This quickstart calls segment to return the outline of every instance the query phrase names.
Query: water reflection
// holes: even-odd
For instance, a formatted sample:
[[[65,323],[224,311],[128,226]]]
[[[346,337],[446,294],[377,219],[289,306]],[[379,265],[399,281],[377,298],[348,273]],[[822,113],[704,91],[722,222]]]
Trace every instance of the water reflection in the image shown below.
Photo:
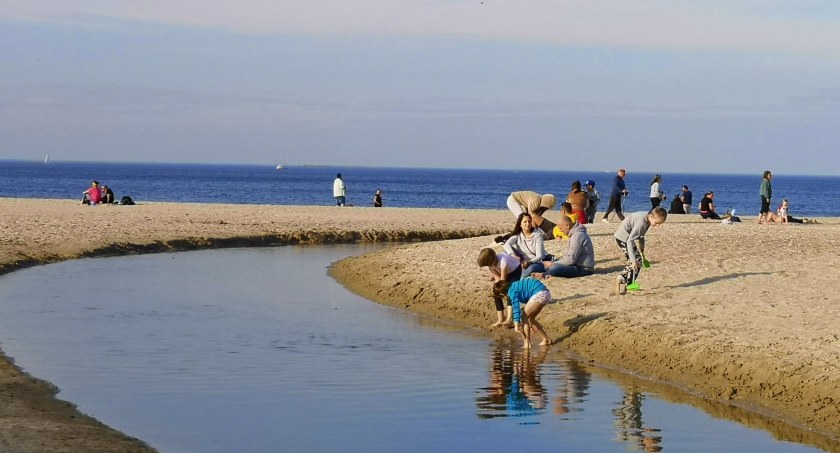
[[[547,392],[540,379],[538,368],[545,360],[548,351],[544,349],[535,355],[512,344],[497,341],[490,354],[491,361],[488,387],[478,389],[476,403],[478,409],[477,416],[482,419],[501,417],[525,417],[537,415],[544,411],[547,401]]]
[[[592,375],[579,362],[571,360],[557,360],[560,367],[560,383],[556,391],[553,412],[558,415],[562,415],[575,412],[579,412],[583,410],[583,404],[587,398]]]
[[[477,416],[482,419],[502,417],[518,417],[538,415],[548,409],[549,393],[543,383],[541,372],[550,351],[545,347],[532,352],[519,348],[516,344],[503,340],[498,340],[491,346],[490,357],[489,386],[477,389],[476,395]],[[548,362],[557,369],[552,371],[552,379],[560,382],[553,394],[552,412],[557,415],[562,415],[583,410],[592,375],[579,362],[570,360],[558,360],[554,357]]]
[[[645,427],[642,414],[642,407],[645,396],[635,386],[625,386],[622,400],[612,412],[615,416],[616,440],[627,444],[628,451],[658,452],[662,450],[661,444],[662,440],[661,431],[655,428]]]

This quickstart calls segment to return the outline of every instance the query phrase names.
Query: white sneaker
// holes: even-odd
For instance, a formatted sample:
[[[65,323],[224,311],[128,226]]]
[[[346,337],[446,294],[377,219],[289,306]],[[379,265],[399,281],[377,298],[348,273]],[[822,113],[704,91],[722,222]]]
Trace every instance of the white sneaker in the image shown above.
[[[619,295],[625,295],[627,291],[626,286],[626,284],[622,276],[617,276],[616,280],[614,284],[614,294]]]
[[[604,218],[602,220],[603,223],[610,223],[608,219]]]

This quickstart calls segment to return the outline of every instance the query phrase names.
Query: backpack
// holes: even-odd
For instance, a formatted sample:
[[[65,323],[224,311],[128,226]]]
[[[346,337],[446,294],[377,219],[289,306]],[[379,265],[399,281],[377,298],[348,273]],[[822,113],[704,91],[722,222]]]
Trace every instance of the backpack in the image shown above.
[[[135,204],[133,200],[130,196],[123,196],[120,201],[119,204],[122,205],[133,205]]]

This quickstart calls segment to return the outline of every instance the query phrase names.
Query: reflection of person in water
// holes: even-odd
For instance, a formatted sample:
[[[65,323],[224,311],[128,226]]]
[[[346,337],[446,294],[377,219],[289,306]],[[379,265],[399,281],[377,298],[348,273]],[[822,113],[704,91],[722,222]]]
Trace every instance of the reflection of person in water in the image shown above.
[[[561,415],[571,412],[579,412],[583,410],[582,406],[588,393],[591,379],[591,374],[580,363],[575,360],[562,360],[559,364],[563,372],[561,376],[562,381],[561,385],[557,388],[553,408],[554,414]]]
[[[540,380],[538,369],[547,356],[547,349],[533,357],[526,351],[524,353],[516,349],[513,345],[497,342],[491,354],[490,383],[488,387],[480,389],[477,393],[476,403],[478,410],[477,414],[479,418],[514,417],[532,416],[538,414],[546,405],[546,391]]]
[[[661,430],[653,428],[644,428],[641,408],[645,396],[632,386],[624,388],[624,395],[617,408],[612,411],[616,418],[615,425],[618,441],[629,443],[628,449],[647,452],[658,452],[662,450],[661,444],[662,440]]]

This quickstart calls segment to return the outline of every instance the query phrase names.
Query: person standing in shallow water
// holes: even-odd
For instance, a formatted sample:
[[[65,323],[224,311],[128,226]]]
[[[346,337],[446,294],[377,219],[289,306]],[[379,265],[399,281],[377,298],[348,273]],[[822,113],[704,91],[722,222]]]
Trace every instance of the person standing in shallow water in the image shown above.
[[[333,190],[334,197],[336,201],[336,205],[341,207],[345,206],[346,200],[346,187],[343,181],[341,173],[337,173],[336,178],[334,181]]]
[[[772,173],[769,171],[764,171],[760,188],[761,205],[758,223],[765,223],[770,212],[770,206],[772,195],[772,183],[771,185]]]
[[[373,206],[376,207],[381,207],[383,206],[382,201],[381,189],[377,189],[374,196],[373,202]]]

